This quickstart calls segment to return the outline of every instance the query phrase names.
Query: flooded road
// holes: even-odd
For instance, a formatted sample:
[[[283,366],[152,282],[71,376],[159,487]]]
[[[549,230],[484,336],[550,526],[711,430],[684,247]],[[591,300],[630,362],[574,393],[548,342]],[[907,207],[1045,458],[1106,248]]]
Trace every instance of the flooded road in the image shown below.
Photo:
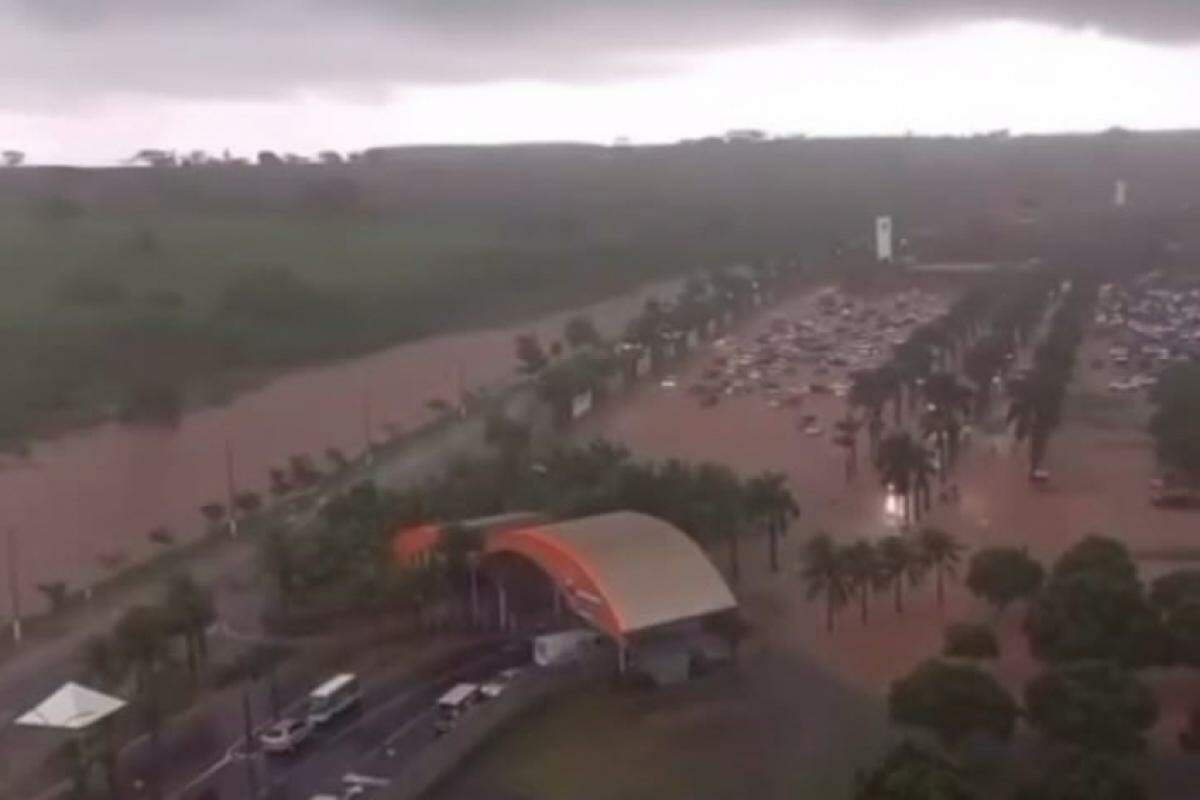
[[[22,609],[26,614],[44,606],[37,584],[65,580],[73,590],[102,577],[110,566],[147,557],[155,549],[148,532],[165,525],[179,543],[197,538],[205,527],[198,508],[207,502],[227,502],[230,470],[238,491],[254,490],[267,496],[270,468],[285,466],[290,455],[307,453],[319,468],[326,469],[325,449],[336,446],[350,457],[362,451],[368,434],[377,442],[396,430],[410,430],[433,418],[427,402],[435,398],[454,400],[461,386],[468,389],[504,383],[514,375],[513,337],[536,330],[544,343],[561,338],[563,325],[571,315],[585,311],[605,334],[618,332],[649,296],[672,297],[676,281],[641,288],[585,307],[502,328],[445,335],[396,346],[369,356],[287,374],[222,406],[189,412],[175,427],[132,427],[111,423],[36,444],[27,463],[7,463],[0,471],[0,525],[13,532]],[[0,538],[0,560],[7,585],[9,555]],[[9,615],[7,586],[0,608]]]

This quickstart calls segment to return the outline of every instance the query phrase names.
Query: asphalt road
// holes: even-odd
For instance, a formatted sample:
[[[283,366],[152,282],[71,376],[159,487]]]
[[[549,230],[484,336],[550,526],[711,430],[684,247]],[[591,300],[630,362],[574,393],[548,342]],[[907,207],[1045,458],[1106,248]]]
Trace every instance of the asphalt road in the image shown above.
[[[181,773],[170,765],[163,785],[175,788],[165,794],[171,800],[249,800],[256,797],[303,800],[322,793],[338,796],[345,785],[344,776],[353,774],[385,780],[401,768],[407,758],[433,739],[434,705],[438,697],[457,681],[480,681],[505,668],[525,662],[528,654],[517,648],[493,645],[470,650],[430,678],[400,680],[366,688],[362,705],[317,730],[312,738],[292,754],[266,754],[259,752],[247,757],[244,737],[240,736],[214,751],[212,763],[198,768],[192,763]],[[241,717],[225,720],[221,728],[235,730],[242,725]],[[302,698],[290,705],[285,714],[299,710]],[[144,796],[134,791],[132,797]]]

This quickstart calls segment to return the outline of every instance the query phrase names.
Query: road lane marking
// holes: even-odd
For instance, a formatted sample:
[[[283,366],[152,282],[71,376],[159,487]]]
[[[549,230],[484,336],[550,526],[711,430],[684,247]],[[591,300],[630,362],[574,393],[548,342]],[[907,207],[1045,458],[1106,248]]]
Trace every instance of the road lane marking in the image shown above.
[[[170,795],[172,799],[184,797],[190,791],[209,779],[234,761],[228,753],[224,757],[207,768],[187,784]]]
[[[384,740],[381,746],[377,748],[377,752],[382,752],[393,745],[396,741],[415,727],[417,723],[424,721],[426,717],[436,713],[436,708],[429,708],[417,714],[414,718],[407,721]]]

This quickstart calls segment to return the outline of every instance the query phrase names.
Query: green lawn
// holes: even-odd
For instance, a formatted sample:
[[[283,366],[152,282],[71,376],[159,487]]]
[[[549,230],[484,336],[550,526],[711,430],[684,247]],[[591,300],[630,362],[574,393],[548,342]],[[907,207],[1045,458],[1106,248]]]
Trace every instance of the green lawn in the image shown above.
[[[688,685],[657,691],[638,691],[605,686],[591,687],[557,699],[526,717],[489,745],[434,795],[436,800],[465,800],[484,796],[536,800],[612,800],[635,797],[662,800],[705,798],[802,798],[838,800],[848,796],[856,768],[870,764],[882,750],[887,735],[882,704],[851,691],[811,665],[798,663],[777,654],[763,653],[748,659],[739,672],[713,676]]]

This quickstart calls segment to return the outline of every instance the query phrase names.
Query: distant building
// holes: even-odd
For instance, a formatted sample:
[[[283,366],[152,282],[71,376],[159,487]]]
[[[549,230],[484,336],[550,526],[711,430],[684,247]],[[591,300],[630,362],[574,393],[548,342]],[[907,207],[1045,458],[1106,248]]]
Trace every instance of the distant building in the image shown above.
[[[881,262],[891,262],[893,258],[893,225],[891,216],[881,216],[876,218],[875,226],[876,252],[877,259]]]
[[[1113,201],[1114,208],[1123,208],[1127,205],[1128,199],[1128,187],[1126,181],[1120,179],[1115,182],[1114,188]]]
[[[757,129],[735,129],[727,131],[726,138],[729,142],[760,142],[766,140],[767,136],[765,131]]]

